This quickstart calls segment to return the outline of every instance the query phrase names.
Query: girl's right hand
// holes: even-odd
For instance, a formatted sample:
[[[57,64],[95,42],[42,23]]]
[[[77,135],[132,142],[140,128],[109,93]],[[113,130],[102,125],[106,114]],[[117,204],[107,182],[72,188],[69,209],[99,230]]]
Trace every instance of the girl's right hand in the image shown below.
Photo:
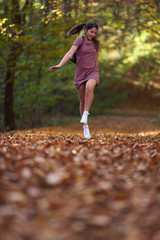
[[[61,66],[60,65],[56,65],[49,68],[50,72],[51,71],[61,68]]]

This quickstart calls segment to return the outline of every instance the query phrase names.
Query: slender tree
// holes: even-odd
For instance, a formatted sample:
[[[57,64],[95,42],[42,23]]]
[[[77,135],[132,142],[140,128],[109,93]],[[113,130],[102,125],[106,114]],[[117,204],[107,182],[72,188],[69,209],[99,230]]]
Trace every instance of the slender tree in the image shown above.
[[[14,99],[13,92],[14,82],[15,72],[16,62],[18,57],[20,53],[19,48],[20,47],[18,39],[14,36],[13,35],[14,40],[11,42],[10,46],[10,50],[8,55],[7,64],[7,68],[5,80],[5,98],[4,105],[5,103],[4,110],[5,124],[5,128],[8,130],[12,130],[16,128],[14,115],[13,106]],[[11,8],[11,18],[12,24],[15,24],[17,31],[19,30],[18,27],[21,23],[21,17],[19,7],[19,0],[12,0],[11,3],[12,3]],[[18,33],[14,33],[15,36]]]

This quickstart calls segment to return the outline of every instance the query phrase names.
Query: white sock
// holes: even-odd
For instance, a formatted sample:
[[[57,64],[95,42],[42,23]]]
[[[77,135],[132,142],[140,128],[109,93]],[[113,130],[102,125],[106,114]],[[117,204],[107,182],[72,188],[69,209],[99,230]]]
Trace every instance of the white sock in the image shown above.
[[[90,139],[91,137],[89,129],[89,126],[86,124],[83,125],[84,135],[85,140],[86,139]]]
[[[84,114],[90,115],[89,114],[89,112],[85,110],[83,113]]]
[[[84,124],[87,124],[89,112],[88,111],[84,111],[81,119],[80,122]]]

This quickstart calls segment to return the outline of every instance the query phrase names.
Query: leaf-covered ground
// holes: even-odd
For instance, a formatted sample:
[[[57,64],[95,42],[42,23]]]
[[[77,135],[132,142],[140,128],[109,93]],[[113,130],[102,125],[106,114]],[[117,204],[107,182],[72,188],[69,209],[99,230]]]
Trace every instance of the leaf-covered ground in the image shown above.
[[[87,141],[83,139],[81,127],[79,123],[60,127],[36,129],[3,133],[0,136],[0,171],[1,175],[0,182],[0,235],[2,240],[160,240],[160,126],[153,123],[153,118],[148,116],[126,117],[119,117],[99,117],[91,119],[90,124],[92,139]]]

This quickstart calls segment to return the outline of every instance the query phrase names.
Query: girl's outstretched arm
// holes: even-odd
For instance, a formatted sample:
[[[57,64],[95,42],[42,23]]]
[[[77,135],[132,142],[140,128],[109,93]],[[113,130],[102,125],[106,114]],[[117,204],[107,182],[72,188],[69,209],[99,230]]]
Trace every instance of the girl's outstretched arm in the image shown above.
[[[61,68],[73,55],[76,51],[78,47],[74,45],[73,45],[70,50],[66,53],[59,64],[51,67],[48,69],[51,71]]]

